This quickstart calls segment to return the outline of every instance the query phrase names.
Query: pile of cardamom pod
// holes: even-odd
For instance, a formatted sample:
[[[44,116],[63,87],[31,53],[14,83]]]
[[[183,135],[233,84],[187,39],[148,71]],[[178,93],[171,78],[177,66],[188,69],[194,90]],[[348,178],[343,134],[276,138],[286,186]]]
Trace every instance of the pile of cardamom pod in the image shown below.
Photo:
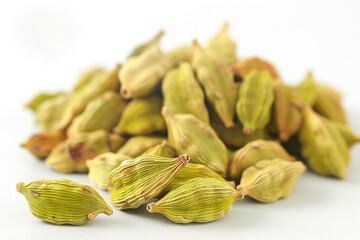
[[[160,213],[176,223],[207,222],[221,218],[229,211],[234,201],[241,200],[247,196],[259,202],[270,203],[290,195],[298,178],[308,168],[321,175],[344,179],[349,161],[349,148],[360,139],[347,125],[339,93],[334,89],[317,83],[311,73],[307,74],[298,86],[291,86],[284,83],[275,67],[269,62],[257,57],[237,58],[235,44],[229,36],[227,23],[202,47],[196,40],[166,53],[160,51],[159,42],[164,32],[159,33],[147,42],[135,48],[122,65],[116,65],[113,69],[91,68],[81,74],[70,93],[40,93],[26,105],[34,112],[40,131],[23,144],[27,149],[53,170],[64,173],[87,173],[92,183],[98,188],[110,191],[110,203],[118,210],[133,209],[147,203],[147,210],[151,213]],[[19,182],[16,189],[25,196],[32,212],[36,217],[55,224],[66,224],[81,225],[101,213],[112,214],[112,210],[94,188],[65,179],[40,179],[27,184]]]

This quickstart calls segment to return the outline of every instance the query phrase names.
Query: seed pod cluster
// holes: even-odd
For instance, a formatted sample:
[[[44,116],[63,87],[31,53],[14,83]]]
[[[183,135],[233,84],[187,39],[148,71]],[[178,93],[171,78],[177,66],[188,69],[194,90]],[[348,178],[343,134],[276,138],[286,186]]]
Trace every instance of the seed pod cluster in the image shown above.
[[[302,82],[295,86],[286,85],[273,64],[263,58],[257,57],[237,58],[236,45],[230,35],[227,23],[204,44],[194,40],[166,52],[160,48],[160,40],[165,33],[161,31],[147,41],[134,48],[122,64],[117,64],[110,70],[99,67],[92,67],[82,72],[69,92],[39,93],[25,105],[33,111],[40,130],[22,145],[53,170],[63,173],[88,173],[89,179],[96,187],[110,192],[110,201],[117,210],[135,209],[146,204],[149,213],[160,213],[176,223],[207,222],[216,220],[228,213],[234,202],[248,196],[259,202],[270,203],[289,196],[294,188],[298,179],[308,168],[321,175],[344,178],[350,159],[349,150],[360,138],[348,126],[340,95],[337,91],[316,81],[312,73],[308,73]],[[17,190],[25,196],[32,212],[36,217],[55,224],[83,224],[100,213],[111,214],[112,210],[93,188],[69,181],[71,180],[38,180],[28,184],[18,183]]]

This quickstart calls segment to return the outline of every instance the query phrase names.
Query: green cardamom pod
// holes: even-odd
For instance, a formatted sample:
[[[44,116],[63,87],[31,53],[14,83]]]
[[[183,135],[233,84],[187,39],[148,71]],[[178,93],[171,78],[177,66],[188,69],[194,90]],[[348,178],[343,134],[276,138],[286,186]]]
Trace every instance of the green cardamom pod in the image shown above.
[[[111,153],[113,152],[108,152],[99,155],[92,159],[86,161],[86,164],[89,170],[88,176],[89,176],[90,181],[100,188],[103,189],[107,190],[108,188],[108,180],[110,172],[117,167],[125,160],[132,159],[129,157],[121,154]]]
[[[210,222],[222,218],[227,213],[228,213],[234,201],[243,199],[244,195],[229,184],[227,182],[212,178],[196,178],[188,181],[177,188],[171,191],[157,202],[154,202],[147,205],[147,210],[152,213],[160,213],[164,215],[172,221],[178,223],[203,222]]]
[[[38,108],[42,103],[47,101],[48,100],[52,99],[61,95],[65,95],[65,94],[61,92],[57,92],[55,93],[40,93],[36,95],[29,101],[25,104],[25,108],[26,107],[30,109],[34,112],[36,112]]]
[[[166,125],[164,120],[161,114],[162,102],[162,98],[158,96],[151,96],[153,97],[145,98],[134,99],[129,103],[127,104],[117,125],[114,129],[114,132],[121,134],[140,135],[144,135],[158,132],[162,132],[166,131]]]
[[[119,166],[112,171],[109,176],[109,185],[108,189],[110,193],[110,201],[116,208],[120,210],[133,208],[137,208],[142,204],[158,196],[159,194],[173,178],[178,171],[187,164],[190,159],[188,155],[184,154],[176,158],[166,158],[155,155],[142,155],[134,159],[126,160]]]
[[[237,97],[237,87],[234,81],[230,67],[217,56],[210,51],[202,48],[195,39],[193,42],[193,50],[192,65],[196,73],[197,78],[203,87],[205,92],[206,97],[210,104],[214,109],[217,114],[224,123],[226,127],[234,126],[233,119],[235,112],[235,105]]]
[[[346,167],[350,160],[350,158],[347,145],[339,129],[325,118],[313,111],[310,107],[305,107],[303,114],[303,124],[299,134],[299,139],[302,149],[302,154],[308,162],[310,168],[319,174],[327,176],[333,176],[341,179],[345,177],[346,173]]]
[[[247,144],[243,147],[236,151],[232,156],[229,166],[229,175],[231,179],[235,180],[239,180],[243,174],[244,170],[262,160],[267,159],[281,158],[288,161],[294,161],[295,159],[287,153],[285,149],[276,141],[257,140]]]
[[[149,48],[155,43],[156,44],[161,38],[164,34],[164,31],[159,31],[153,38],[146,42],[141,44],[134,48],[130,54],[129,54],[128,58],[135,57],[140,55]]]
[[[237,115],[242,124],[244,128],[244,133],[249,135],[253,134],[255,130],[262,129],[269,123],[271,114],[271,109],[274,99],[273,79],[269,72],[265,70],[257,71],[255,70],[246,75],[240,87],[239,92],[239,97],[237,101],[236,108]]]
[[[191,62],[192,54],[192,47],[189,45],[185,45],[178,47],[167,53],[167,55],[171,60],[173,64],[173,67],[177,67],[178,66],[183,62]]]
[[[200,85],[195,78],[190,63],[182,63],[179,67],[171,70],[165,75],[162,85],[162,91],[164,98],[164,104],[169,110],[175,114],[191,114],[206,123],[209,123],[209,114],[207,109],[205,105],[205,97],[202,89]]]
[[[87,69],[81,73],[80,74],[73,88],[73,91],[76,92],[80,91],[88,85],[91,84],[92,81],[105,72],[104,69],[103,69],[99,67],[93,67],[88,69]]]
[[[117,92],[108,91],[97,97],[93,101],[89,102],[85,109],[81,114],[74,118],[72,122],[67,131],[68,136],[72,136],[81,133],[85,132],[89,132],[101,129],[108,131],[110,131],[115,127],[119,120],[122,112],[125,106],[125,103]]]
[[[248,57],[250,58],[246,58],[242,59],[236,63],[232,66],[232,69],[235,75],[243,79],[252,71],[256,70],[257,71],[267,70],[270,74],[272,77],[273,81],[279,81],[279,75],[277,71],[273,65],[267,61],[258,57]]]
[[[119,149],[117,153],[118,153],[135,158],[139,156],[143,153],[150,148],[162,143],[166,138],[159,136],[151,135],[149,136],[136,136],[132,137]]]
[[[88,168],[86,164],[86,161],[95,157],[100,154],[107,152],[116,152],[125,141],[122,137],[114,134],[110,134],[103,130],[98,130],[93,132],[76,135],[57,145],[52,151],[46,160],[45,159],[45,164],[51,168],[56,171],[65,173],[76,172],[87,172]]]
[[[240,185],[236,188],[240,191],[254,199],[260,202],[268,203],[273,202],[281,198],[284,198],[290,195],[294,187],[296,182],[302,173],[303,174],[306,170],[305,165],[299,161],[290,162],[279,158],[271,160],[263,160],[248,168],[243,173]]]
[[[237,59],[236,54],[236,46],[234,42],[230,37],[228,33],[228,23],[224,23],[219,32],[208,41],[206,45],[206,49],[208,49],[214,52],[219,55],[220,58],[228,65],[234,64],[235,63]]]
[[[143,52],[136,56],[129,58],[125,63],[123,67],[119,72],[119,77],[121,84],[121,94],[125,99],[136,98],[147,96],[155,90],[160,84],[161,80],[168,70],[172,67],[172,63],[170,58],[166,55],[161,52],[159,46],[159,37],[155,41],[150,43]]]
[[[203,164],[210,168],[221,175],[225,176],[228,161],[226,147],[218,137],[215,132],[210,126],[194,117],[193,115],[187,114],[179,114],[175,115],[169,111],[166,107],[163,107],[162,113],[166,122],[168,130],[168,142],[179,154],[186,153],[190,155],[193,163],[198,163]]]
[[[315,81],[311,72],[308,72],[304,79],[296,88],[303,102],[310,105],[311,106],[313,106],[316,100],[317,96],[317,86]]]
[[[16,187],[17,191],[24,195],[29,205],[31,213],[36,217],[47,222],[59,225],[65,224],[76,225],[81,225],[86,223],[87,221],[92,220],[98,215],[102,213],[110,216],[113,212],[111,208],[97,192],[97,191],[90,186],[77,183],[70,180],[64,179],[51,180],[49,179],[42,179],[26,184],[19,182]]]
[[[169,158],[173,158],[178,155],[177,154],[175,150],[168,144],[166,140],[165,139],[162,143],[152,147],[147,150],[142,154],[145,154],[156,155]]]
[[[350,148],[356,143],[360,142],[360,136],[353,132],[350,128],[350,127],[343,123],[335,121],[332,121],[330,120],[332,124],[336,126],[336,127],[340,132],[345,141],[348,148]]]
[[[342,106],[341,101],[341,96],[339,92],[332,88],[327,86],[321,86],[321,85],[317,87],[317,96],[316,100],[314,104],[314,110],[324,117],[346,124],[347,121],[345,112]]]
[[[21,146],[26,148],[34,155],[38,158],[43,159],[47,157],[51,152],[55,146],[62,142],[66,140],[66,134],[62,132],[55,132],[51,133],[40,133],[33,136],[28,139],[25,143],[21,144]]]

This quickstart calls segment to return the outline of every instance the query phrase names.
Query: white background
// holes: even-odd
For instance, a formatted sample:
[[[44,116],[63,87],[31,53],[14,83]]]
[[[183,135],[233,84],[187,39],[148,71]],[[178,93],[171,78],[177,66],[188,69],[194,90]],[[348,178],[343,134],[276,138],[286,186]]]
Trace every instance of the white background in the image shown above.
[[[215,33],[226,19],[229,23],[231,36],[236,40],[240,57],[258,55],[271,60],[278,68],[284,81],[295,84],[300,81],[306,71],[312,70],[319,81],[330,84],[343,93],[350,124],[360,134],[360,76],[360,1],[303,1],[253,1],[204,1],[89,1],[34,1],[0,1],[0,174],[1,179],[0,202],[0,239],[203,239],[360,239],[359,217],[360,213],[360,146],[354,147],[351,152],[352,158],[346,179],[342,181],[321,177],[309,172],[302,176],[290,197],[272,204],[261,204],[248,200],[235,203],[231,212],[221,220],[206,224],[177,225],[159,215],[149,214],[143,209],[125,212],[114,211],[112,216],[99,216],[92,222],[80,227],[56,226],[42,222],[31,215],[24,197],[15,191],[17,181],[29,182],[35,179],[65,177],[84,183],[89,183],[86,175],[64,175],[52,172],[18,145],[37,130],[31,113],[22,107],[25,101],[38,91],[69,90],[78,72],[87,67],[98,64],[111,67],[117,62],[122,62],[135,45],[148,39],[161,28],[167,32],[162,41],[163,50],[168,50],[178,44],[187,43],[196,38],[202,42]],[[101,192],[107,201],[108,194]]]

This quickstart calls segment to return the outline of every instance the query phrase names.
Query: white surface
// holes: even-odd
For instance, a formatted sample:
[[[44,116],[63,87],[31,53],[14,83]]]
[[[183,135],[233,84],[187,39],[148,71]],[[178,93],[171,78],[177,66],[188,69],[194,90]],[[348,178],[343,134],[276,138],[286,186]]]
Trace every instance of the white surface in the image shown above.
[[[216,31],[223,21],[229,20],[231,36],[237,41],[239,56],[259,55],[271,60],[278,68],[286,82],[297,83],[308,69],[313,69],[315,77],[334,86],[343,92],[351,126],[360,134],[360,83],[359,75],[360,63],[360,1],[352,1],[215,1],[90,1],[1,1],[0,6],[0,113],[1,186],[0,201],[0,239],[7,239],[170,239],[360,239],[359,221],[360,207],[360,147],[356,146],[351,152],[352,158],[346,179],[342,181],[318,176],[310,172],[301,177],[291,197],[272,204],[260,204],[249,200],[235,203],[231,212],[221,220],[206,224],[176,225],[159,215],[149,214],[143,209],[125,212],[114,211],[112,216],[99,216],[92,222],[81,227],[59,226],[44,223],[31,215],[24,197],[15,191],[15,186],[18,181],[28,182],[35,179],[65,177],[84,183],[90,183],[85,175],[64,175],[53,172],[17,145],[36,131],[32,115],[22,107],[23,103],[39,90],[49,90],[69,89],[79,71],[88,66],[100,64],[110,67],[116,62],[121,62],[136,44],[149,38],[162,27],[167,33],[162,42],[164,49],[191,41],[196,36],[202,43]],[[108,200],[108,195],[104,192],[100,193]]]

